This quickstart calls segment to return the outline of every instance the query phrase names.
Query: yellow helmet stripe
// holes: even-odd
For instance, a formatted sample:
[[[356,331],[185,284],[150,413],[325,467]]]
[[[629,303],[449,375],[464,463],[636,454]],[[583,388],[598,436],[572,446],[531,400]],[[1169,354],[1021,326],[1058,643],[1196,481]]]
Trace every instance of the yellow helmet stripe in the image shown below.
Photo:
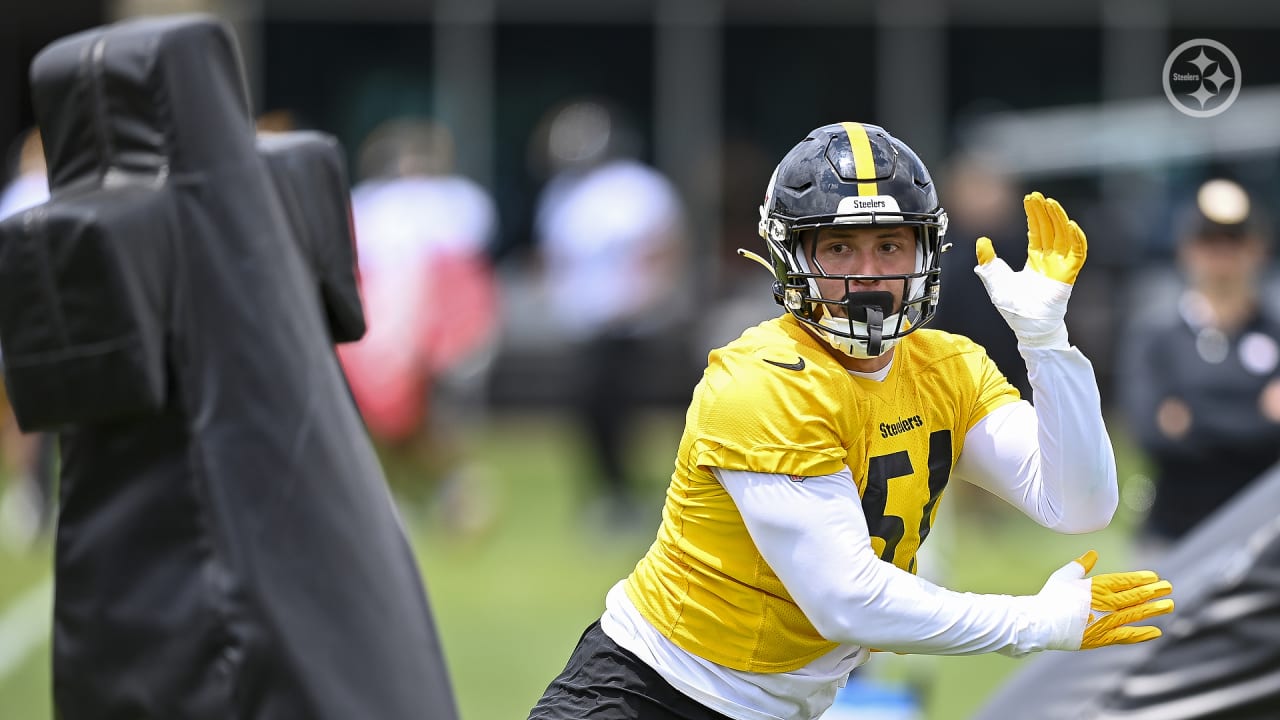
[[[842,125],[848,136],[855,163],[855,170],[858,181],[858,192],[860,196],[870,196],[879,195],[877,182],[873,182],[877,175],[869,139],[865,130],[861,123],[849,122],[843,122]],[[863,182],[864,177],[872,182]]]

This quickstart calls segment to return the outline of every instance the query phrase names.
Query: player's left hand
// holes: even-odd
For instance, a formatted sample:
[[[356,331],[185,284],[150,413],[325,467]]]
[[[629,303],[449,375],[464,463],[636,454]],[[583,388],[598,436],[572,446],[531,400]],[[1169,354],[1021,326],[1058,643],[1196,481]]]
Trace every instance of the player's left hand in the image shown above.
[[[1066,308],[1073,284],[1087,256],[1087,238],[1056,200],[1046,198],[1038,191],[1024,197],[1024,204],[1028,225],[1028,253],[1026,266],[1016,273],[996,255],[989,237],[979,237],[976,243],[978,265],[975,269],[994,304],[1024,347],[1069,348],[1065,324]]]

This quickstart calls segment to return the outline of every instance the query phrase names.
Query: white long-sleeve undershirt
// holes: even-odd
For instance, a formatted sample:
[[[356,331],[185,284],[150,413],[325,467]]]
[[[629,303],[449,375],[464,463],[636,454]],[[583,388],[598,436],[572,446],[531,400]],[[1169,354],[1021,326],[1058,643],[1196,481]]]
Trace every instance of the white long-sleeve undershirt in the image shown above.
[[[1096,532],[1109,524],[1118,504],[1118,487],[1113,449],[1102,417],[1101,402],[1091,363],[1078,349],[1021,349],[1035,397],[1035,406],[1022,400],[995,409],[966,433],[965,444],[952,474],[996,494],[1045,527],[1064,533]]]
[[[1071,616],[1078,599],[984,595],[947,590],[880,560],[874,553],[853,476],[847,468],[839,473],[796,481],[784,475],[712,469],[733,499],[757,548],[819,633],[840,646],[796,672],[768,674],[739,672],[711,663],[680,649],[646,623],[618,586],[610,595],[602,626],[610,637],[645,660],[677,688],[722,713],[735,718],[816,718],[823,712],[849,671],[866,659],[865,648],[916,653],[956,655],[998,652],[1015,656],[1048,648],[1069,646],[1085,620]],[[1023,349],[1036,404],[1019,401],[994,410],[970,429],[953,474],[1000,496],[1041,524],[1060,532],[1079,533],[1106,527],[1119,501],[1114,461],[1091,364],[1077,349]]]

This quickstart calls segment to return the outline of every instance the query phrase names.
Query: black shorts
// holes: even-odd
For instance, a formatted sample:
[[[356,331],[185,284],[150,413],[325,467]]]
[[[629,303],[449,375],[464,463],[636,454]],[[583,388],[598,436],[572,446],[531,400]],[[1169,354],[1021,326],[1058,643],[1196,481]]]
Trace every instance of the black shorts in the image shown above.
[[[587,718],[602,720],[729,720],[724,716],[702,705],[675,689],[656,672],[632,653],[621,647],[605,634],[598,620],[588,627],[579,641],[562,673],[554,679],[529,715],[529,720],[580,720]]]

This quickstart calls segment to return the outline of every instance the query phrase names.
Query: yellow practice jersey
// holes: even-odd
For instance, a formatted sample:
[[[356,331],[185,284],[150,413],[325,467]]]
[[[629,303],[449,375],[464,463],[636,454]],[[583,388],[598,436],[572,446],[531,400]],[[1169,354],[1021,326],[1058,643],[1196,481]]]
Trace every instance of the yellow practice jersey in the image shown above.
[[[675,644],[689,652],[732,669],[755,672],[783,672],[797,669],[836,647],[818,634],[754,546],[733,501],[709,470],[713,467],[802,477],[835,474],[848,465],[857,484],[875,552],[884,560],[914,573],[916,553],[928,533],[966,432],[990,411],[1019,397],[980,346],[961,336],[922,328],[898,342],[889,375],[882,382],[852,375],[789,313],[748,330],[737,340],[713,353],[689,407],[657,539],[626,581],[626,593],[644,617]]]

